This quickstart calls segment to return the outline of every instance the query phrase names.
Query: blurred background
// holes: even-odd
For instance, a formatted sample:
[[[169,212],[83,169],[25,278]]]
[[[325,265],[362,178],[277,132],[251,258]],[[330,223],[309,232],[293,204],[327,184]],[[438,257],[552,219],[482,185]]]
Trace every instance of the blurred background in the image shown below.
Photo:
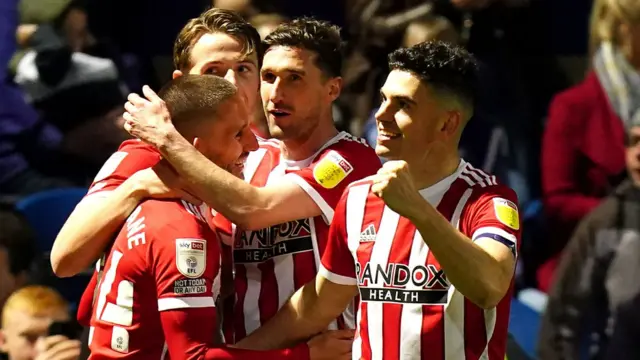
[[[73,307],[89,276],[58,280],[49,273],[48,251],[58,230],[103,163],[128,135],[122,129],[122,107],[128,92],[139,92],[145,83],[156,89],[169,79],[172,69],[171,53],[175,37],[184,24],[210,6],[232,9],[242,14],[265,36],[279,23],[305,14],[340,25],[347,45],[343,91],[334,111],[337,127],[375,143],[376,129],[373,115],[380,101],[378,91],[387,74],[386,54],[395,49],[428,40],[442,40],[462,45],[476,55],[480,64],[476,113],[463,136],[460,152],[465,159],[495,175],[518,192],[524,231],[518,264],[511,333],[530,358],[604,358],[616,334],[624,334],[615,319],[621,307],[635,315],[633,302],[640,291],[640,276],[640,240],[635,229],[640,228],[638,212],[626,205],[640,202],[633,176],[640,167],[636,141],[640,111],[640,0],[626,0],[259,0],[0,0],[0,118],[0,309],[5,298],[22,284],[43,284],[57,289]],[[627,284],[613,273],[632,277]],[[603,230],[614,234],[601,240]],[[614,295],[625,289],[622,299]],[[546,335],[539,338],[540,325]]]

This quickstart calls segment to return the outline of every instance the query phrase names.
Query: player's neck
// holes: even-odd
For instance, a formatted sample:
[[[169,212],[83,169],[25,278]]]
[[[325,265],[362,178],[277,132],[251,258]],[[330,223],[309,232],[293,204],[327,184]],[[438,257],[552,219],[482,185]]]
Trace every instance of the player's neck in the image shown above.
[[[338,134],[338,131],[332,121],[320,121],[317,127],[307,135],[294,139],[283,140],[283,155],[286,160],[298,161],[306,159],[310,157],[320,150],[327,142]]]
[[[424,189],[434,185],[454,173],[457,169],[460,163],[461,159],[457,151],[455,152],[451,152],[445,155],[431,157],[425,161],[419,161],[414,164],[409,163],[409,167],[415,184],[418,190]]]

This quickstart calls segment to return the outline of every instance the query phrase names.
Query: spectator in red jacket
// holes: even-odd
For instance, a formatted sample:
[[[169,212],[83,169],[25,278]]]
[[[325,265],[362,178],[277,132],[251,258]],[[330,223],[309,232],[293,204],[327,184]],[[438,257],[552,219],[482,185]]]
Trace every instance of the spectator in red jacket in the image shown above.
[[[550,107],[548,121],[542,143],[542,182],[545,214],[549,225],[551,243],[539,245],[552,256],[538,271],[538,285],[544,292],[548,289],[561,251],[569,238],[579,220],[592,210],[624,177],[624,163],[625,124],[640,115],[640,2],[633,0],[596,0],[592,11],[591,24],[591,42],[593,53],[593,69],[582,83],[556,96]]]

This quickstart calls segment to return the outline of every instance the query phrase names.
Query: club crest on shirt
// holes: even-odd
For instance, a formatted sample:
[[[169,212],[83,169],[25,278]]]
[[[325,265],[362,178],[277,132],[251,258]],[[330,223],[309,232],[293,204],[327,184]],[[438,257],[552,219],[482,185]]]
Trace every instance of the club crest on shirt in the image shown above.
[[[199,239],[176,239],[176,265],[180,273],[189,278],[197,278],[203,275],[206,268],[206,241]]]
[[[516,205],[512,202],[503,198],[493,198],[494,207],[494,211],[497,219],[503,224],[515,230],[518,230],[520,226],[519,219],[518,209]]]
[[[330,189],[335,187],[347,177],[353,170],[353,166],[337,152],[332,150],[325,155],[314,167],[313,174],[316,181],[325,188]]]

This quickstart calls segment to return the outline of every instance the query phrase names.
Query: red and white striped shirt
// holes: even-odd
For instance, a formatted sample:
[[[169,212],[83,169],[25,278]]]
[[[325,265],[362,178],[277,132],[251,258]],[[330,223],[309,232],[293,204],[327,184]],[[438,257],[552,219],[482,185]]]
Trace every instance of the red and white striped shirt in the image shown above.
[[[276,140],[263,141],[258,150],[250,154],[245,165],[245,179],[253,185],[262,187],[271,183],[291,181],[303,188],[322,210],[322,216],[294,221],[255,231],[236,229],[234,243],[235,282],[236,300],[232,318],[235,340],[229,339],[229,331],[225,332],[227,343],[240,340],[255,330],[271,318],[294,292],[308,282],[314,279],[320,266],[320,259],[326,246],[329,225],[333,219],[335,206],[348,184],[376,173],[381,164],[374,151],[362,140],[342,132],[325,144],[316,154],[302,161],[290,161],[282,158],[280,143]],[[354,328],[355,324],[352,313],[347,313],[345,326]],[[343,324],[332,324],[333,329]]]
[[[435,359],[473,359],[504,360],[511,294],[511,288],[496,308],[485,310],[472,303],[451,285],[439,263],[413,224],[385,206],[384,202],[370,191],[371,182],[361,181],[350,185],[337,207],[319,273],[334,283],[358,286],[361,300],[358,313],[356,337],[353,347],[353,359],[398,359],[402,360]],[[505,244],[516,254],[520,232],[516,195],[512,190],[496,182],[496,178],[481,171],[462,161],[456,172],[433,186],[420,191],[421,195],[460,231],[474,241],[480,238],[490,238]]]

